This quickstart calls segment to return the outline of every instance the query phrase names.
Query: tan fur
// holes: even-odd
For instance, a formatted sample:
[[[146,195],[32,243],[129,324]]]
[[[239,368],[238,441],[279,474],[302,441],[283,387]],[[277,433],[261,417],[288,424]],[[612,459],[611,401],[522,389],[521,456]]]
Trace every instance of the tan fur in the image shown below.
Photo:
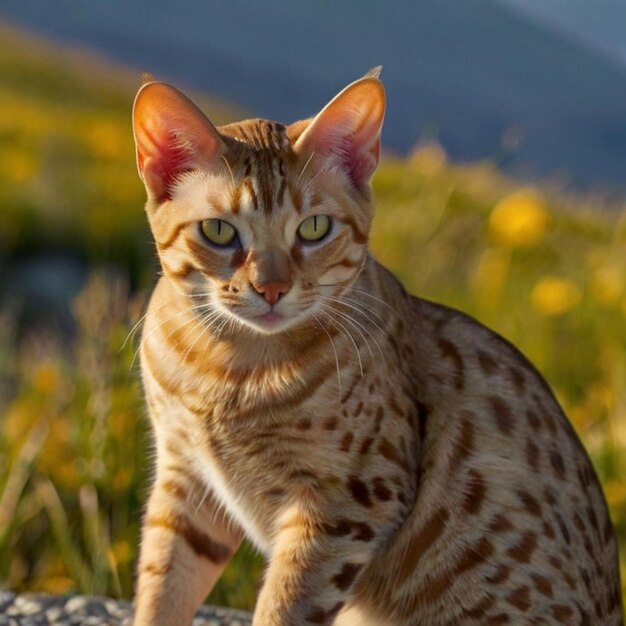
[[[254,626],[333,624],[344,626],[431,626],[463,624],[621,624],[616,543],[601,490],[587,455],[543,379],[515,348],[468,316],[408,295],[396,279],[368,255],[367,238],[373,212],[367,181],[377,159],[384,100],[378,77],[370,75],[349,87],[315,119],[288,127],[258,119],[216,130],[197,119],[182,97],[149,83],[139,95],[135,113],[140,169],[150,194],[147,210],[163,270],[148,309],[141,347],[143,380],[156,440],[156,477],[145,517],[136,602],[135,626],[187,624],[245,535],[268,557],[268,567],[254,615]],[[155,116],[193,120],[184,158],[147,147],[142,127],[158,138]],[[198,223],[208,218],[224,218],[241,233],[241,249],[216,249],[202,239]],[[305,218],[318,213],[334,219],[332,235],[316,246],[303,245],[294,233]],[[257,321],[270,307],[257,286],[289,281],[289,289],[272,308],[281,318],[278,323]],[[161,174],[158,158],[184,164],[173,180]],[[348,148],[335,151],[342,131]]]

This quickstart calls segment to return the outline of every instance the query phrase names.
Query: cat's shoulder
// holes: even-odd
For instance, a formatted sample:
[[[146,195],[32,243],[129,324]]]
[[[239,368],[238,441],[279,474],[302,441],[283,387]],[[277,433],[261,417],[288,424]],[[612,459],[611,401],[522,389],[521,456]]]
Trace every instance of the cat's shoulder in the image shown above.
[[[464,312],[435,302],[411,296],[411,312],[417,334],[413,340],[422,345],[429,355],[431,361],[445,364],[447,368],[456,371],[457,381],[464,377],[475,381],[479,379],[488,385],[512,387],[521,395],[530,391],[553,398],[553,394],[541,373],[519,348],[504,337]]]

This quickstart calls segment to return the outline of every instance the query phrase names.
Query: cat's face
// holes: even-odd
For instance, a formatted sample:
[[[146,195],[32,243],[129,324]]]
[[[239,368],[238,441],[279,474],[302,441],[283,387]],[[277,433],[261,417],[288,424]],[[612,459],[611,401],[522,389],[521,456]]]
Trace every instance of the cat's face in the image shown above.
[[[183,94],[163,83],[150,83],[141,89],[135,104],[134,123],[139,170],[148,192],[147,210],[164,273],[188,297],[197,315],[218,331],[243,326],[265,334],[283,331],[308,320],[323,326],[329,322],[341,293],[356,279],[365,261],[372,212],[369,196],[369,179],[376,166],[379,152],[379,135],[384,112],[384,92],[376,76],[368,76],[344,89],[317,117],[288,127],[264,120],[251,120],[216,129]]]

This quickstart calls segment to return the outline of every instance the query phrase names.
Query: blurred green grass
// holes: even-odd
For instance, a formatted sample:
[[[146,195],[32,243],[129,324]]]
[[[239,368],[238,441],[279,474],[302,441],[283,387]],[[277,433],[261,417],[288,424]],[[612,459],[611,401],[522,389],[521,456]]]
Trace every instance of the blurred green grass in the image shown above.
[[[52,328],[19,328],[24,301],[0,290],[0,585],[20,590],[75,591],[131,597],[140,517],[149,481],[151,460],[150,437],[135,364],[136,334],[126,341],[132,325],[139,320],[156,266],[142,207],[145,195],[136,175],[129,114],[138,79],[96,59],[56,50],[2,26],[0,36],[0,282],[11,266],[35,252],[63,250],[90,264],[90,278],[71,304],[76,329],[71,341]],[[410,291],[468,312],[518,345],[547,377],[594,460],[607,496],[621,545],[623,582],[626,571],[626,205],[567,193],[555,186],[525,186],[503,176],[489,163],[451,165],[440,147],[426,144],[406,159],[385,158],[374,180],[378,208],[372,235],[373,253],[399,276]],[[250,609],[263,564],[249,546],[244,546],[209,599],[216,603]],[[218,124],[237,117],[238,113],[205,98],[202,106]]]

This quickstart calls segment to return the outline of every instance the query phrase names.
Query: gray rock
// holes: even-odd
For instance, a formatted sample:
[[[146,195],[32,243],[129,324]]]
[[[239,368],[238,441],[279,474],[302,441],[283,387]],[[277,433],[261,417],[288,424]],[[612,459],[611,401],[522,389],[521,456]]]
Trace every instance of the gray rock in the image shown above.
[[[132,603],[125,601],[119,601],[108,598],[73,595],[62,596],[32,593],[17,595],[11,591],[0,590],[0,626],[130,626],[132,619]],[[247,613],[218,607],[202,606],[193,621],[193,626],[251,626],[251,615]]]

